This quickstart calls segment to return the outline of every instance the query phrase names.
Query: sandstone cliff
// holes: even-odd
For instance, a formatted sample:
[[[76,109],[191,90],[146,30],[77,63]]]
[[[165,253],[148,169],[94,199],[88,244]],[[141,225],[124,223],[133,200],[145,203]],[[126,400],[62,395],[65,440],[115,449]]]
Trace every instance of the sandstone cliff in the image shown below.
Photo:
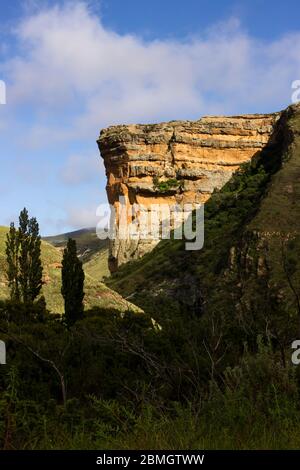
[[[241,164],[250,160],[272,141],[274,128],[281,114],[279,113],[259,115],[247,115],[228,117],[204,117],[197,121],[178,121],[149,125],[121,125],[102,130],[98,142],[99,148],[104,161],[107,177],[107,191],[109,203],[117,207],[120,196],[124,196],[127,205],[141,204],[149,208],[152,203],[182,204],[187,203],[201,203],[206,201],[215,188],[219,189],[226,183]],[[141,239],[129,240],[116,239],[111,243],[110,264],[111,271],[115,271],[119,265],[131,259],[140,257],[155,246],[158,241]]]

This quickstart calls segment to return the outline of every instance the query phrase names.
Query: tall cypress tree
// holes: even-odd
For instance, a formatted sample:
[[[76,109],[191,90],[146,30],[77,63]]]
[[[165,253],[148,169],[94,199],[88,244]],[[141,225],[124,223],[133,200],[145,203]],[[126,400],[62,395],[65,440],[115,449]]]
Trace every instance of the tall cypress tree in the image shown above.
[[[8,232],[6,243],[7,273],[11,294],[11,299],[21,301],[26,304],[32,304],[40,293],[42,286],[41,240],[39,233],[39,226],[35,218],[29,219],[28,212],[24,207],[19,216],[19,229],[15,228],[14,224],[11,224],[9,234]]]
[[[65,312],[64,319],[67,326],[72,326],[75,322],[83,317],[84,311],[83,298],[84,300],[84,272],[82,267],[82,263],[77,256],[77,250],[76,241],[70,238],[64,251],[62,265],[62,287],[61,291],[64,298],[65,308]]]
[[[29,261],[28,292],[28,297],[30,302],[33,302],[39,295],[42,288],[42,277],[43,271],[41,259],[41,238],[39,234],[39,225],[37,222],[36,218],[31,218],[29,222],[28,228],[29,244],[28,242],[29,252]]]
[[[19,278],[20,288],[22,300],[25,304],[29,302],[29,273],[30,265],[29,256],[30,258],[29,246],[30,242],[28,229],[29,225],[29,219],[28,212],[25,207],[21,212],[19,218],[19,229],[18,233],[20,250],[19,261]]]
[[[6,248],[7,270],[7,275],[10,292],[11,299],[18,302],[20,299],[19,276],[19,238],[18,231],[15,227],[14,223],[11,223],[9,232],[6,237]]]

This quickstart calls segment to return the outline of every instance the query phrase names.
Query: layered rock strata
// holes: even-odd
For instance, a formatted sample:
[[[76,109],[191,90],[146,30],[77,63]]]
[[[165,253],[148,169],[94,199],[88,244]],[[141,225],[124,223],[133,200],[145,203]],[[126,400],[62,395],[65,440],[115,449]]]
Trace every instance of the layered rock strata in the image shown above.
[[[102,130],[98,142],[99,148],[105,164],[107,179],[107,192],[109,203],[115,207],[119,206],[120,195],[129,209],[136,203],[147,209],[153,204],[182,205],[188,203],[203,203],[208,199],[215,188],[219,189],[226,183],[241,164],[250,160],[274,140],[274,130],[281,113],[269,114],[245,115],[229,117],[220,117],[214,116],[204,117],[197,121],[178,121],[149,125],[121,125]],[[111,271],[115,271],[120,264],[141,256],[150,250],[157,244],[157,240],[140,237],[121,239],[117,238],[111,242],[109,266]]]

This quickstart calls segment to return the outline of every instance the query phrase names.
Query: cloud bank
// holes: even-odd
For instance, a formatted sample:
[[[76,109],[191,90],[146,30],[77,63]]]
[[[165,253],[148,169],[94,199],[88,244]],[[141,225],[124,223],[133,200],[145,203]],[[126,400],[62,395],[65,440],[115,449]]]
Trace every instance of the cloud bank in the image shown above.
[[[175,118],[193,118],[204,113],[231,113],[250,110],[275,110],[279,105],[289,104],[291,82],[300,76],[300,33],[295,33],[271,42],[260,42],[248,36],[242,29],[236,19],[218,25],[184,42],[161,40],[148,42],[132,35],[120,35],[106,28],[99,17],[93,14],[85,3],[72,3],[43,10],[25,18],[15,30],[19,53],[3,65],[10,84],[10,98],[14,106],[28,104],[31,109],[39,114],[39,124],[34,123],[27,137],[35,144],[43,144],[51,134],[51,139],[60,140],[79,138],[95,138],[100,127],[123,122],[148,121]],[[54,115],[60,116],[59,122],[48,126]]]
[[[135,35],[121,35],[107,28],[99,15],[95,14],[86,3],[73,1],[27,13],[11,31],[13,47],[8,57],[0,66],[0,73],[7,83],[7,100],[5,121],[0,117],[0,128],[5,125],[5,132],[19,135],[17,141],[22,148],[37,151],[47,160],[51,148],[55,150],[53,159],[59,161],[57,169],[61,172],[55,183],[52,199],[59,188],[59,198],[74,185],[79,195],[82,185],[90,184],[93,192],[96,188],[95,176],[97,172],[96,141],[100,128],[119,123],[140,122],[154,122],[173,119],[196,119],[205,114],[235,114],[251,112],[271,112],[286,107],[291,101],[291,83],[300,78],[300,31],[267,41],[260,41],[249,35],[234,17],[185,40],[158,40],[147,41]],[[87,206],[75,214],[73,206],[66,213],[66,223],[82,226],[91,220],[91,204],[87,197]],[[104,175],[103,169],[99,164],[99,184]],[[85,155],[96,155],[89,158],[85,161]]]

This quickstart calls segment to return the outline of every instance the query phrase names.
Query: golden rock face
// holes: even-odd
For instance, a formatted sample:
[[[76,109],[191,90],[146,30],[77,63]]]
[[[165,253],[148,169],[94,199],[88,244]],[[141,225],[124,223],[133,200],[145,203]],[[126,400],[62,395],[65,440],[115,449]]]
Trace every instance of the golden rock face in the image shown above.
[[[124,197],[127,205],[141,204],[147,208],[154,204],[169,204],[202,203],[206,201],[215,188],[219,189],[226,183],[241,164],[250,160],[271,141],[275,125],[281,113],[235,116],[231,117],[215,116],[204,117],[197,121],[173,121],[165,123],[149,125],[121,125],[102,130],[98,142],[99,148],[105,164],[107,179],[107,193],[109,203],[117,207],[120,195]],[[110,270],[115,271],[120,264],[143,255],[158,243],[154,240],[137,239],[120,240],[116,239],[111,242]]]

